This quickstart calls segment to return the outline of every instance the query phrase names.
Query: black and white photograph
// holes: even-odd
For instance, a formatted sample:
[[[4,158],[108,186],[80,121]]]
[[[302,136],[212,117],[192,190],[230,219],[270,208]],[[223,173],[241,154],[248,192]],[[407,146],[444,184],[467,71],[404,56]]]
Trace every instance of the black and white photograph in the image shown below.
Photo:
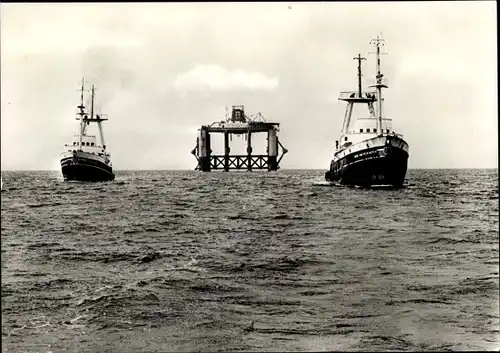
[[[188,2],[0,3],[1,177],[1,315],[2,353],[249,352],[500,351],[497,1]]]

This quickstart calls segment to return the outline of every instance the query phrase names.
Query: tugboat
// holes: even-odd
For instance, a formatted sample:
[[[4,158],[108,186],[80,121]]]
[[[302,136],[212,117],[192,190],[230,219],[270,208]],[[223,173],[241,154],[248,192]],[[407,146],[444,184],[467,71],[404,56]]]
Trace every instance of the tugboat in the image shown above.
[[[382,117],[382,88],[388,88],[387,83],[380,71],[380,50],[383,40],[378,37],[370,42],[376,46],[377,72],[376,79],[373,85],[369,86],[377,90],[369,92],[362,92],[361,77],[361,60],[366,60],[359,55],[354,59],[358,61],[358,90],[354,92],[340,92],[339,100],[347,102],[346,112],[340,137],[340,141],[336,141],[335,151],[329,170],[325,174],[325,180],[332,182],[337,182],[343,185],[367,187],[376,186],[383,186],[402,187],[404,182],[407,169],[407,163],[409,156],[409,146],[401,134],[396,133],[392,128],[392,119]],[[354,104],[367,105],[368,111],[366,117],[351,120]],[[375,112],[374,105],[377,101],[377,111]]]
[[[90,113],[86,111],[84,104],[84,80],[82,80],[81,95],[81,104],[77,107],[78,111],[76,119],[80,121],[79,134],[73,136],[73,140],[71,145],[66,144],[60,160],[64,181],[98,182],[114,180],[115,176],[112,170],[112,166],[109,153],[107,152],[102,130],[102,122],[108,119],[96,114],[94,117],[94,93],[95,87],[92,85],[91,94],[91,106]],[[96,141],[96,136],[87,134],[87,129],[90,123],[96,123],[100,134],[100,142]]]

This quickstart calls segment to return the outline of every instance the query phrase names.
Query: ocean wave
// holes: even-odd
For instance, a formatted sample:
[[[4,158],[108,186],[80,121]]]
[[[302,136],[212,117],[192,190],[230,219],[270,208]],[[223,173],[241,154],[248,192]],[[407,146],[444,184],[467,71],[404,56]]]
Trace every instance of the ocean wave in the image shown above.
[[[2,194],[2,342],[6,351],[45,351],[50,342],[53,351],[67,351],[69,346],[81,351],[116,351],[128,346],[135,351],[199,351],[334,350],[480,350],[498,346],[498,174],[496,170],[408,171],[406,189],[357,189],[322,184],[324,171],[282,171],[275,173],[211,173],[155,171],[117,171],[117,182],[94,184],[68,184],[45,172],[15,172],[8,175],[9,191]]]

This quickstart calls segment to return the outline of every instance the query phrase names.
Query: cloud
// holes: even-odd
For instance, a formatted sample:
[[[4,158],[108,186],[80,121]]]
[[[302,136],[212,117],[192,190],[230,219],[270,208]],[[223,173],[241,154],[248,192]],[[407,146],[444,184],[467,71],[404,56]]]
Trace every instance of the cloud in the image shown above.
[[[175,80],[174,85],[175,89],[182,93],[189,91],[203,91],[207,90],[214,91],[225,91],[241,89],[256,90],[272,90],[278,87],[279,82],[277,78],[270,78],[259,72],[248,72],[240,69],[228,70],[223,67],[216,65],[196,65],[194,68],[187,72],[179,74]]]

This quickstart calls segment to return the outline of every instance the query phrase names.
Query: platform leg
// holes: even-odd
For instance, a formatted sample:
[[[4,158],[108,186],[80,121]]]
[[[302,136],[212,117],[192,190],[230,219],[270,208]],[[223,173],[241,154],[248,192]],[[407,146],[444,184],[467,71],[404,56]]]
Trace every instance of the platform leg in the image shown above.
[[[251,137],[251,133],[249,130],[248,134],[247,145],[247,169],[248,171],[252,171],[252,154]]]
[[[276,134],[276,130],[272,129],[271,128],[268,132],[268,148],[267,146],[268,154],[268,170],[271,171],[275,171],[278,169],[277,166],[277,160],[278,142]]]
[[[229,155],[230,151],[229,144],[229,134],[226,130],[224,133],[224,171],[229,171]]]

